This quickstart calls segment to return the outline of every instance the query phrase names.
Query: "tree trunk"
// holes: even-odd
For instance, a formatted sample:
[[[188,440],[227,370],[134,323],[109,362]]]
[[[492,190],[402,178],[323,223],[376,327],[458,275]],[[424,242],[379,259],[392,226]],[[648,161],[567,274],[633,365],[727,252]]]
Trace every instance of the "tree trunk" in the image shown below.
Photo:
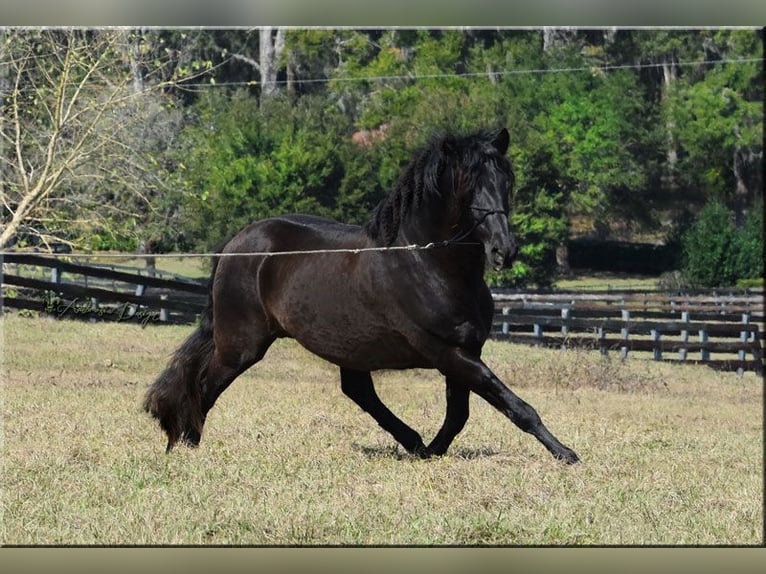
[[[141,68],[141,41],[145,32],[146,28],[141,28],[135,31],[131,30],[127,30],[128,38],[126,44],[129,48],[128,58],[132,79],[133,94],[137,94],[142,93],[145,87],[144,79]],[[136,34],[131,38],[131,34]]]
[[[734,200],[733,204],[735,219],[735,226],[740,229],[744,223],[744,214],[747,202],[748,189],[745,181],[745,177],[743,171],[743,154],[741,148],[735,147],[733,154],[733,170],[736,182]]]
[[[555,254],[557,266],[557,272],[559,275],[566,276],[570,274],[571,270],[569,263],[569,254],[567,242],[561,242],[556,248]]]
[[[5,94],[10,92],[10,88],[11,84],[6,62],[6,33],[4,28],[0,27],[0,110],[4,110],[4,100]],[[0,122],[4,122],[5,114],[0,111]],[[0,152],[3,150],[2,146],[0,146]]]
[[[565,46],[576,38],[577,32],[577,27],[546,27],[543,28],[543,50],[546,52],[553,48]]]
[[[274,27],[263,27],[259,29],[259,64],[261,79],[261,93],[262,99],[272,95],[277,91],[277,80],[279,69],[279,60],[284,49],[285,39],[285,28],[277,28],[274,34]]]
[[[678,76],[677,66],[671,57],[666,57],[662,63],[663,78],[662,99],[665,103],[665,108],[667,112],[665,129],[666,131],[666,176],[670,187],[675,187],[675,172],[678,159],[678,152],[676,139],[674,135],[675,126],[670,111],[669,97],[672,84],[677,80]]]
[[[8,54],[6,54],[6,32],[4,28],[0,27],[0,134],[6,134],[6,126],[3,124],[7,121],[5,110],[5,94],[10,93],[11,85],[7,63]],[[0,222],[4,221],[8,214],[7,211],[8,197],[5,183],[0,183]],[[0,154],[11,153],[7,143],[0,142]],[[5,248],[9,240],[0,239],[0,249]],[[0,234],[5,234],[5,225],[3,224],[0,230]]]
[[[763,156],[749,149],[738,146],[734,150],[732,160],[732,167],[735,180],[733,206],[736,227],[741,228],[744,224],[745,217],[748,206],[752,206],[756,195],[763,186],[761,165]]]
[[[295,74],[295,68],[296,66],[295,61],[294,54],[290,54],[289,60],[286,69],[286,83],[287,93],[291,101],[295,101],[297,95],[296,91]]]
[[[615,41],[620,28],[616,27],[611,27],[603,29],[603,37],[605,46],[611,46]]]

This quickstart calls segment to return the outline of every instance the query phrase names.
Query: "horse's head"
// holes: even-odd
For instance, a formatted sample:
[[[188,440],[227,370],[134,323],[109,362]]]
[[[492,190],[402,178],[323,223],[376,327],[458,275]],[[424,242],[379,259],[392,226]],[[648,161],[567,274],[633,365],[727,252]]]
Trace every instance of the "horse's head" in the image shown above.
[[[508,217],[510,194],[514,181],[514,177],[509,160],[505,156],[509,143],[509,132],[504,128],[496,133],[473,136],[462,151],[455,148],[457,142],[445,139],[442,146],[443,154],[460,157],[453,165],[451,175],[459,213],[459,226],[464,237],[479,241],[483,246],[488,263],[497,270],[511,265],[518,251],[517,243],[511,231]]]

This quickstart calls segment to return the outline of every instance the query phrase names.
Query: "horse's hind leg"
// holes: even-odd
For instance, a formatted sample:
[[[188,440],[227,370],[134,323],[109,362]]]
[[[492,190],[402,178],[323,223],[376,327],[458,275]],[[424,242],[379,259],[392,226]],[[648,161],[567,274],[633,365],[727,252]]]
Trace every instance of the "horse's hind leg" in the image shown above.
[[[205,380],[203,384],[201,406],[203,420],[218,398],[238,376],[262,359],[274,340],[273,338],[268,338],[253,343],[253,347],[242,352],[234,354],[230,353],[226,354],[220,352],[217,347],[212,357]]]
[[[444,423],[434,439],[427,447],[427,453],[439,456],[445,453],[456,436],[463,428],[469,416],[469,388],[453,378],[446,377],[446,413]]]
[[[394,415],[382,402],[374,390],[373,382],[369,372],[341,368],[341,390],[360,407],[374,418],[379,426],[391,434],[408,452],[424,457],[429,454],[419,434]]]
[[[256,330],[245,331],[241,330],[236,332],[237,336],[233,336],[234,329],[223,334],[216,330],[215,346],[205,371],[199,381],[200,388],[198,401],[199,419],[196,424],[187,423],[182,436],[183,442],[189,446],[194,447],[199,445],[204,424],[208,413],[218,398],[239,375],[263,358],[274,338]],[[169,441],[167,448],[168,452],[173,446],[173,441]]]
[[[207,371],[201,381],[200,412],[200,423],[196,425],[187,425],[182,437],[183,443],[191,447],[197,447],[201,440],[202,429],[206,420],[207,414],[217,399],[230,384],[241,374],[257,361],[245,361],[235,366],[228,366],[222,363],[218,355],[214,354],[210,361]],[[172,441],[168,443],[167,452],[173,447]]]

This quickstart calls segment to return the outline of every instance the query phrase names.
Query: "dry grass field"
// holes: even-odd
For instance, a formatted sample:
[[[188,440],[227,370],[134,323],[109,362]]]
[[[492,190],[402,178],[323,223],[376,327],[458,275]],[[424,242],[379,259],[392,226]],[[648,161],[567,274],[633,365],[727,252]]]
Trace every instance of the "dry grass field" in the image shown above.
[[[3,447],[0,545],[306,545],[763,545],[763,380],[752,374],[719,373],[702,366],[676,366],[583,351],[540,350],[503,343],[488,343],[484,359],[502,379],[536,408],[551,430],[579,453],[584,463],[571,467],[559,463],[538,443],[474,395],[470,420],[445,457],[424,461],[408,456],[340,391],[337,369],[304,351],[292,341],[279,341],[261,363],[236,381],[210,413],[200,449],[164,453],[164,438],[158,426],[141,410],[142,394],[191,328],[85,323],[8,315],[3,318],[2,417]],[[383,400],[428,441],[440,426],[444,413],[443,382],[435,371],[377,373],[377,387]]]

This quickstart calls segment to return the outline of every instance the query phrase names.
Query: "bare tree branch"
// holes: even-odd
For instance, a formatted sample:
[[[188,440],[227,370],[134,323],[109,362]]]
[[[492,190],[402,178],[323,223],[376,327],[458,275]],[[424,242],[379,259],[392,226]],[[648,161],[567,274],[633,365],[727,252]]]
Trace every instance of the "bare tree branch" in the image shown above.
[[[255,60],[244,55],[237,53],[231,53],[231,57],[235,59],[243,62],[249,65],[255,69],[259,72],[261,71],[261,67],[259,63]]]
[[[163,76],[158,71],[168,64],[155,54],[139,62],[143,52],[133,42],[143,42],[145,37],[120,30],[45,30],[9,29],[2,33],[2,58],[6,71],[4,106],[7,112],[0,122],[0,143],[7,145],[10,152],[0,159],[1,207],[0,249],[12,244],[22,225],[45,244],[53,240],[65,240],[56,226],[96,230],[128,225],[153,210],[151,197],[163,186],[156,176],[150,173],[145,134],[155,129],[156,117],[167,117],[167,108],[157,103],[164,98],[160,91],[185,77],[139,86],[135,83],[138,67],[147,71],[143,78]],[[206,73],[197,69],[194,78]]]

